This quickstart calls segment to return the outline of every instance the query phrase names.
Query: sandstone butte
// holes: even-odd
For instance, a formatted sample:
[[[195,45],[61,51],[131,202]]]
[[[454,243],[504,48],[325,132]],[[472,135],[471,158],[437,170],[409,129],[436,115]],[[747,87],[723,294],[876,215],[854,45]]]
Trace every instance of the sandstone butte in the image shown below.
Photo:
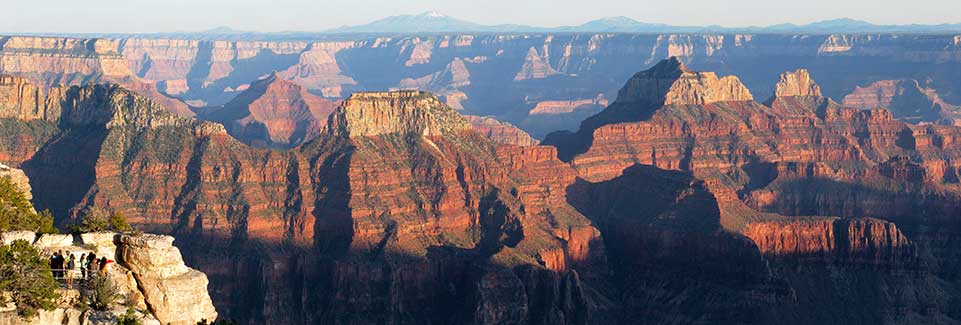
[[[267,77],[254,82],[236,97],[222,107],[208,108],[203,109],[197,118],[223,124],[229,134],[245,143],[259,147],[269,147],[290,148],[309,142],[319,135],[329,116],[339,104],[310,93],[302,87],[273,73]],[[496,142],[519,145],[534,145],[538,143],[529,134],[508,123],[502,122],[490,117],[465,116],[476,130]]]
[[[58,251],[69,252],[79,258],[81,254],[94,254],[116,261],[107,267],[107,276],[117,285],[121,301],[129,302],[144,324],[165,324],[192,325],[203,320],[214,321],[218,315],[207,291],[208,280],[206,275],[185,265],[178,248],[172,245],[174,237],[148,234],[123,234],[108,232],[83,233],[76,236],[53,234],[38,235],[28,231],[0,232],[0,244],[8,245],[17,240],[26,240],[47,257]],[[57,290],[61,297],[53,310],[40,310],[37,317],[25,319],[16,314],[16,307],[11,303],[0,308],[0,321],[4,324],[95,324],[116,322],[116,316],[124,313],[127,307],[116,304],[109,306],[109,310],[101,312],[80,308],[80,292],[75,289],[64,288]]]
[[[299,145],[316,137],[327,120],[327,116],[335,109],[336,103],[310,93],[303,87],[281,78],[274,73],[265,78],[254,82],[249,87],[228,103],[205,114],[201,118],[225,125],[229,133],[245,142],[264,147],[291,147]]]
[[[220,125],[175,116],[156,103],[117,86],[103,85],[63,88],[63,99],[53,101],[43,118],[8,111],[0,154],[31,177],[36,204],[64,215],[90,205],[124,213],[132,223],[144,230],[176,235],[188,262],[211,277],[212,298],[220,313],[249,322],[330,323],[434,322],[625,323],[641,318],[656,323],[800,323],[950,319],[957,286],[946,280],[956,271],[950,243],[957,239],[957,169],[947,148],[960,130],[942,125],[911,125],[896,121],[887,111],[845,109],[818,94],[803,70],[787,73],[770,104],[758,104],[736,77],[692,71],[675,59],[663,62],[631,79],[610,107],[585,122],[581,132],[548,136],[549,146],[520,146],[498,143],[475,131],[470,122],[431,94],[413,91],[356,93],[333,111],[317,138],[289,152],[251,148],[230,137]],[[880,288],[915,295],[891,295]]]

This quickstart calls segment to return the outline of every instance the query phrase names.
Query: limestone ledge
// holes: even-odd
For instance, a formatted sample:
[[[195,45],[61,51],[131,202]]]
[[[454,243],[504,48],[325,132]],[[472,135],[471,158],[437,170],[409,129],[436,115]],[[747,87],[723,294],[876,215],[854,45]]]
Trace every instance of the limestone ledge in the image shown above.
[[[193,324],[204,319],[212,322],[218,316],[207,291],[208,280],[205,274],[186,266],[177,247],[173,246],[174,236],[101,232],[77,234],[37,234],[28,231],[0,232],[0,241],[6,246],[16,240],[24,240],[30,242],[46,257],[58,251],[75,255],[95,253],[99,257],[105,257],[116,262],[109,265],[107,274],[120,289],[123,301],[133,302],[136,310],[143,311],[144,324]],[[116,316],[126,311],[125,307],[118,306],[106,312],[81,311],[75,307],[79,298],[79,291],[63,289],[58,309],[43,311],[37,318],[23,319],[16,316],[15,311],[8,306],[0,308],[0,324],[114,324]]]

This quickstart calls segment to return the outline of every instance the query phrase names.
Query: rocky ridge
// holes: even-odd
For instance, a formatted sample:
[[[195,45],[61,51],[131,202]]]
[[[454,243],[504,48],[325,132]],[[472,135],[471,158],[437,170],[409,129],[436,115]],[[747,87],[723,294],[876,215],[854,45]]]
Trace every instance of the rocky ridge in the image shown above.
[[[720,226],[751,239],[762,253],[778,262],[772,265],[775,278],[784,278],[790,287],[815,283],[816,272],[799,272],[785,266],[800,262],[810,265],[863,265],[843,271],[853,276],[864,265],[881,270],[879,281],[895,287],[932,293],[944,290],[913,279],[951,277],[941,269],[924,267],[930,263],[953,263],[953,255],[939,243],[927,241],[928,236],[957,237],[951,226],[931,233],[918,230],[921,224],[955,224],[953,218],[960,198],[954,188],[956,168],[954,153],[945,143],[952,143],[961,130],[951,127],[906,124],[895,120],[889,111],[847,109],[819,95],[816,86],[804,70],[782,74],[776,95],[765,105],[751,101],[730,100],[698,105],[679,104],[649,105],[664,99],[648,98],[646,94],[665,96],[672,85],[655,82],[648,83],[630,82],[625,88],[637,91],[631,104],[615,102],[608,110],[584,122],[581,132],[545,139],[560,147],[558,152],[586,147],[585,151],[569,158],[579,176],[592,183],[607,182],[624,177],[638,164],[689,172],[706,183],[718,203]],[[885,307],[897,302],[877,296],[868,304],[853,304],[848,307],[885,313],[878,321],[891,322],[890,317],[924,317],[919,310],[935,308],[935,317],[950,317],[951,308],[930,307],[951,298],[909,299],[909,309],[893,313]],[[816,304],[780,305],[769,312],[777,314],[800,308],[816,308]],[[919,261],[917,248],[932,245],[933,260]],[[804,294],[824,295],[794,288],[797,301],[805,301]],[[662,75],[663,70],[654,69],[638,75]],[[844,314],[832,314],[828,319],[844,319]],[[608,118],[633,115],[633,119]],[[921,275],[904,278],[905,273]],[[737,90],[727,96],[735,99]],[[864,215],[882,219],[863,219]],[[602,119],[605,123],[588,124]]]

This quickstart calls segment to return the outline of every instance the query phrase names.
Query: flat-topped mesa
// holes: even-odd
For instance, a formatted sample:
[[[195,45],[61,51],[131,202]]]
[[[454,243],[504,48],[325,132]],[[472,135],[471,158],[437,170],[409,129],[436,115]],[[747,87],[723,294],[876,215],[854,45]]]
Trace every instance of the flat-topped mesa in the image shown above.
[[[776,85],[775,97],[823,97],[819,86],[814,81],[806,69],[796,69],[798,70],[785,72],[780,75],[780,79]]]
[[[4,72],[25,76],[37,82],[41,87],[52,88],[62,84],[77,85],[89,82],[99,82],[107,78],[125,77],[134,75],[126,59],[118,51],[120,41],[107,39],[86,39],[43,37],[12,36],[0,38],[0,66]]]
[[[103,55],[110,55],[120,57],[118,50],[118,40],[92,38],[94,39],[88,39],[49,37],[17,36],[8,37],[4,43],[0,44],[0,49],[7,50],[20,50],[37,52],[38,51],[47,51],[67,54],[80,55],[94,54]]]
[[[690,70],[674,56],[659,63],[650,69],[635,74],[619,92],[617,101],[622,103],[633,102],[662,103],[662,105],[703,105],[717,102],[738,101],[752,101],[753,97],[750,92],[740,81],[736,76],[728,76],[720,78],[713,72],[701,72]]]
[[[423,136],[436,136],[455,133],[472,128],[471,124],[452,108],[442,102],[435,96],[425,91],[403,91],[377,92],[365,92],[353,94],[338,107],[329,119],[326,132],[336,136],[359,137],[375,136],[389,134],[419,134]]]

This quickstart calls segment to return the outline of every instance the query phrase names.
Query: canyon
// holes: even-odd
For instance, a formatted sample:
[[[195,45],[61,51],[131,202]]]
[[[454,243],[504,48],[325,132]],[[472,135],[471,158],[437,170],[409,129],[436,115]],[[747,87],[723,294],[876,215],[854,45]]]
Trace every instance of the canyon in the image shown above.
[[[36,52],[70,64],[52,63],[46,68],[24,63],[3,63],[0,71],[23,77],[0,77],[0,162],[22,169],[32,184],[34,205],[54,212],[61,226],[76,222],[77,213],[90,206],[123,213],[137,229],[176,236],[186,262],[209,276],[211,298],[222,318],[248,323],[672,323],[956,323],[961,317],[959,227],[961,157],[954,148],[961,133],[952,120],[959,87],[951,73],[958,65],[957,43],[951,37],[866,35],[446,35],[310,42],[181,41],[148,39],[96,40],[3,38],[0,61],[33,60]],[[166,105],[169,100],[190,104],[189,113]],[[157,85],[157,92],[141,90],[144,85]]]
[[[114,82],[136,89],[182,115],[190,116],[190,108],[219,107],[230,101],[257,80],[275,73],[314,94],[335,101],[348,97],[352,92],[394,89],[414,89],[436,93],[445,103],[470,115],[487,116],[518,126],[538,140],[555,130],[576,130],[581,120],[602,110],[634,72],[649,68],[664,58],[675,57],[695,69],[715,72],[721,76],[736,74],[753,94],[773,94],[775,83],[769,76],[804,67],[817,77],[825,95],[838,101],[858,91],[881,81],[917,80],[926,95],[944,107],[961,105],[961,85],[955,77],[961,70],[961,46],[956,35],[894,34],[647,34],[591,33],[529,33],[477,34],[449,33],[445,34],[385,36],[354,34],[287,40],[214,40],[162,39],[140,36],[83,39],[73,38],[13,36],[0,37],[0,73],[25,77],[38,86],[79,85],[88,82]]]

